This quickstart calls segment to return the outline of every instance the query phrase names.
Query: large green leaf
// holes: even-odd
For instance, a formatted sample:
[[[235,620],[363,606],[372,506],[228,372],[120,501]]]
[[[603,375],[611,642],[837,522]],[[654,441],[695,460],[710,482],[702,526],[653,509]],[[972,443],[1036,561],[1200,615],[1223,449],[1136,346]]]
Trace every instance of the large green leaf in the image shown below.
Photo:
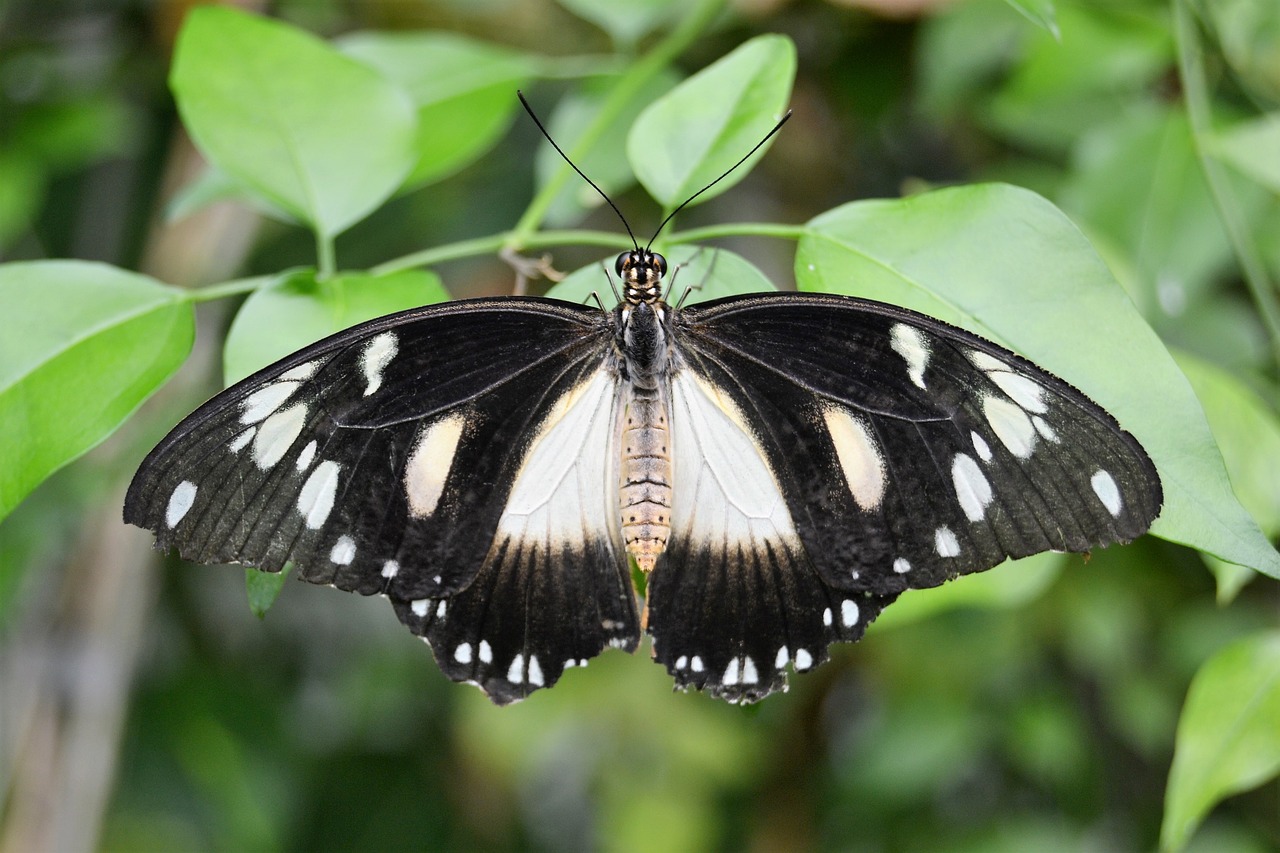
[[[462,168],[492,147],[506,129],[518,104],[516,92],[538,73],[542,63],[540,58],[449,33],[436,32],[362,32],[342,38],[337,45],[344,53],[371,66],[402,86],[417,107],[418,127],[415,141],[416,163],[404,183],[412,187],[440,179]]]
[[[356,324],[388,314],[446,300],[448,296],[436,274],[428,271],[409,270],[378,277],[361,273],[343,274],[319,283],[310,270],[283,277],[276,285],[259,289],[244,302],[228,332],[224,352],[224,376],[229,385],[314,342]]]
[[[776,286],[756,267],[744,258],[728,250],[690,245],[673,246],[665,255],[669,266],[667,299],[675,304],[682,299],[688,304],[707,301],[727,296],[776,290]],[[596,293],[606,306],[612,306],[615,302],[605,270],[612,276],[615,255],[577,270],[549,289],[546,296],[579,303],[593,302],[592,294]]]
[[[1219,652],[1203,666],[1192,681],[1178,726],[1175,753],[1168,781],[1160,846],[1168,851],[1182,848],[1210,809],[1222,798],[1257,786],[1280,772],[1280,632],[1274,631],[1242,639]]]
[[[1280,535],[1280,442],[1280,417],[1253,389],[1226,371],[1192,355],[1175,352],[1179,367],[1190,382],[1203,407],[1216,440],[1223,454],[1234,492],[1268,538]],[[1210,559],[1209,564],[1217,579],[1219,602],[1229,601],[1243,585],[1255,576],[1252,571],[1233,564]]]
[[[1156,534],[1280,578],[1280,557],[1235,497],[1204,414],[1184,376],[1076,227],[1056,207],[1032,192],[1004,185],[978,185],[939,191],[902,200],[857,202],[831,210],[812,221],[796,255],[796,275],[800,288],[862,296],[903,305],[967,329],[1018,352],[1080,388],[1115,415],[1143,444],[1160,470],[1165,492],[1165,506],[1153,529]]]
[[[191,348],[194,332],[193,313],[182,292],[147,277],[102,264],[76,261],[47,261],[0,265],[0,314],[7,326],[0,336],[0,519],[6,515],[44,479],[106,438],[182,364]]]
[[[649,193],[668,209],[674,208],[722,174],[756,146],[781,116],[789,100],[796,64],[795,48],[790,40],[777,34],[756,37],[691,77],[643,111],[633,124],[628,138],[627,153],[636,175]],[[744,177],[765,149],[759,150],[749,161],[697,199],[701,203],[727,190]]]
[[[342,54],[302,30],[225,7],[206,6],[192,10],[178,39],[170,82],[184,123],[204,155],[218,167],[329,238],[367,215],[397,189],[417,158],[412,146],[418,123],[409,96],[375,70]]]

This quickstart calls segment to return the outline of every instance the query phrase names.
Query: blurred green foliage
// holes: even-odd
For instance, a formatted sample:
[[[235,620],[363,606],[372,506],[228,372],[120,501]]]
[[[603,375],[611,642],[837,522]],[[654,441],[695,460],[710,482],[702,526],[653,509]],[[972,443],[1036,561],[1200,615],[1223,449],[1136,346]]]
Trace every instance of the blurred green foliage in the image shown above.
[[[536,850],[1267,850],[1280,846],[1276,581],[1168,540],[1205,546],[1213,523],[1188,510],[1162,536],[1084,557],[1049,555],[905,597],[867,637],[782,695],[746,709],[673,692],[661,668],[612,650],[521,705],[502,709],[447,681],[381,602],[293,584],[260,622],[280,584],[253,582],[251,611],[237,573],[157,560],[101,533],[119,522],[119,486],[168,426],[219,386],[322,334],[380,313],[454,296],[509,292],[513,277],[497,250],[554,251],[557,268],[578,270],[555,295],[586,297],[600,257],[627,243],[612,218],[517,115],[513,89],[524,86],[565,147],[613,194],[639,233],[751,146],[788,101],[796,116],[740,185],[681,215],[679,227],[728,251],[672,247],[711,295],[738,286],[872,287],[874,275],[848,266],[941,214],[937,253],[957,274],[901,301],[962,289],[1015,315],[1049,283],[1063,304],[1056,332],[1069,364],[1088,363],[1091,336],[1113,327],[1128,343],[1149,333],[1065,282],[1110,276],[1075,248],[1080,227],[1191,382],[1177,405],[1145,401],[1160,441],[1204,437],[1179,465],[1218,466],[1184,490],[1229,489],[1209,429],[1242,504],[1272,543],[1280,529],[1276,286],[1280,276],[1280,5],[1270,1],[965,0],[890,19],[888,2],[671,3],[666,0],[283,1],[265,19],[222,8],[185,17],[185,4],[32,2],[0,5],[0,257],[9,262],[63,257],[116,264],[101,294],[136,302],[95,324],[91,304],[73,292],[99,265],[0,265],[0,412],[27,398],[54,402],[0,450],[0,507],[14,506],[55,467],[104,442],[40,486],[0,526],[1,731],[0,850],[28,839],[42,722],[20,712],[48,692],[68,720],[77,700],[71,649],[89,647],[94,677],[122,679],[127,691],[80,697],[94,711],[115,701],[127,717],[99,731],[78,772],[102,769],[102,816],[68,793],[45,819],[70,825],[87,818],[92,846],[105,850],[531,849]],[[136,643],[101,644],[91,628],[116,596],[148,602]],[[1018,291],[981,294],[968,278],[985,262],[1039,277]],[[1276,560],[1259,533],[1214,533],[1239,562],[1264,568]],[[96,396],[48,379],[70,365],[116,397],[103,413],[67,404]],[[187,356],[181,321],[206,300],[189,365],[133,419],[127,415]],[[1009,188],[969,187],[897,203],[845,203],[993,179],[1036,190],[1064,210]],[[1124,384],[1154,382],[1146,356],[1091,368]],[[989,218],[936,211],[958,199],[1023,200]],[[1065,249],[1028,257],[1013,222]],[[128,567],[104,595],[107,556],[122,553]],[[736,57],[722,80],[698,73],[726,55]],[[195,170],[188,132],[217,170]],[[159,312],[169,331],[130,331]],[[34,461],[24,448],[37,439],[57,446]],[[56,647],[46,676],[26,663]],[[645,109],[683,79],[684,95]],[[327,117],[356,111],[361,121],[336,127]],[[735,229],[738,221],[810,225]],[[833,257],[810,272],[819,242]],[[692,122],[707,134],[672,142]]]

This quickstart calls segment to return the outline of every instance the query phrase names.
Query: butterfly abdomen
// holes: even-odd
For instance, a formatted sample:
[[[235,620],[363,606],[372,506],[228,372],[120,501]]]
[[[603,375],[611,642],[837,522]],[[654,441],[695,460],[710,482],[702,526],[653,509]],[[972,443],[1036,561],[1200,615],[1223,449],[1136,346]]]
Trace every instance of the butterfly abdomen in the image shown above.
[[[666,402],[658,392],[633,386],[624,416],[621,450],[620,504],[622,528],[626,549],[645,573],[651,571],[657,558],[666,548],[670,533],[672,482],[669,422]]]

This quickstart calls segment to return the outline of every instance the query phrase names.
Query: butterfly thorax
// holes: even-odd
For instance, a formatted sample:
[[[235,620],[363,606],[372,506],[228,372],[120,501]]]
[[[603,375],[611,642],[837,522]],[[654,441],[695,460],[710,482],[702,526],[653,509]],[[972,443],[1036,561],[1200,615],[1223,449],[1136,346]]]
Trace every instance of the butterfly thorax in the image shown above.
[[[617,326],[616,344],[624,366],[627,391],[623,413],[620,476],[620,499],[621,521],[626,550],[645,573],[652,570],[658,556],[665,550],[670,534],[672,471],[666,380],[670,362],[670,309],[661,301],[662,277],[667,266],[661,256],[643,249],[621,255],[616,268],[624,286],[624,301],[615,314]]]

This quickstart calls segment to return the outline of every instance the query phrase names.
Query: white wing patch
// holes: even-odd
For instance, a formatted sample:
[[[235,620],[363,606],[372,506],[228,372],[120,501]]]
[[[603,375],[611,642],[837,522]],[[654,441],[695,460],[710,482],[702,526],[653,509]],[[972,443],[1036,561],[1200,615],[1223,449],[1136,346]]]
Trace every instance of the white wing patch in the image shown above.
[[[778,482],[736,404],[706,380],[687,369],[676,372],[672,377],[673,479],[672,529],[696,545],[731,549],[762,550],[765,542],[782,542],[789,548],[799,548],[798,537]]]
[[[367,382],[364,396],[369,396],[378,390],[382,382],[382,375],[384,370],[398,352],[398,342],[394,333],[385,332],[373,338],[366,346],[361,355],[361,366]]]
[[[443,492],[465,421],[461,415],[455,414],[432,423],[422,430],[415,447],[406,464],[403,481],[411,515],[419,518],[429,516],[434,512]]]
[[[193,482],[184,480],[177,485],[172,493],[166,509],[166,523],[171,528],[175,527],[189,511],[193,505],[197,494],[198,488]]]
[[[552,408],[526,452],[498,525],[498,541],[505,536],[540,547],[561,546],[579,547],[586,536],[618,538],[616,505],[618,492],[615,426],[619,379],[601,369],[564,395]]]
[[[926,388],[923,377],[930,354],[927,342],[924,336],[918,329],[898,322],[890,330],[890,347],[907,362],[908,375],[912,382],[922,389]]]
[[[884,460],[864,421],[837,407],[824,409],[823,416],[833,442],[846,483],[855,501],[861,509],[868,511],[876,509],[883,498],[887,480]]]

